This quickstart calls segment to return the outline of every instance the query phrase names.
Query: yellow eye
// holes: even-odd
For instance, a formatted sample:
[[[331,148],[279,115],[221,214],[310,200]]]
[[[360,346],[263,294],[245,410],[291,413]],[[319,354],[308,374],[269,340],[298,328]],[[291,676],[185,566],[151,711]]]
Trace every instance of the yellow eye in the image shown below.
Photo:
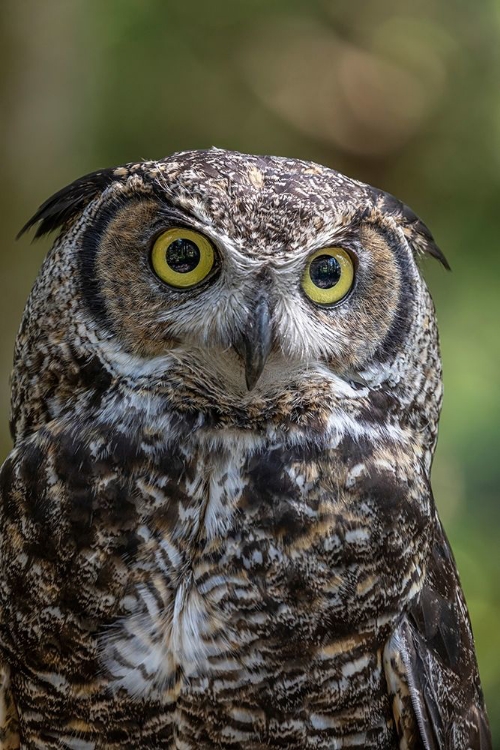
[[[349,254],[341,248],[333,247],[327,247],[316,251],[309,259],[302,281],[303,288],[308,297],[313,301],[320,304],[327,305],[340,301],[350,290],[354,281],[354,267],[353,262]]]
[[[205,279],[213,269],[215,258],[213,247],[209,240],[200,233],[180,227],[169,229],[158,237],[153,246],[151,257],[151,262],[155,272],[161,280],[173,287],[182,288],[192,287]]]

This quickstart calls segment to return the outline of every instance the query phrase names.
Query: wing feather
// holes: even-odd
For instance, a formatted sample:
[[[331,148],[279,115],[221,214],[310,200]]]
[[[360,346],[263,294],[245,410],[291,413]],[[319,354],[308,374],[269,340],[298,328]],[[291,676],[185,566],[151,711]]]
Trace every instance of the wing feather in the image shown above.
[[[400,740],[400,748],[432,750],[492,750],[492,741],[479,676],[470,621],[452,553],[438,518],[436,518],[437,531],[423,589],[413,607],[402,619],[386,645],[384,659],[388,688],[392,699],[395,722]]]
[[[18,750],[20,746],[19,725],[17,712],[10,686],[10,669],[8,665],[0,660],[0,750]]]

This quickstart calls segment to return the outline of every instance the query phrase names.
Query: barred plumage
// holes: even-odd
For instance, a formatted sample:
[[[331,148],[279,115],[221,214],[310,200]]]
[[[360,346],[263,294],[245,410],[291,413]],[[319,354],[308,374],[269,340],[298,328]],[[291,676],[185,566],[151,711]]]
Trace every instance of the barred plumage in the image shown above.
[[[433,305],[417,267],[416,256],[425,251],[447,264],[424,225],[406,207],[388,195],[318,165],[275,157],[256,157],[212,149],[112,169],[86,176],[48,200],[25,228],[38,224],[38,235],[62,227],[31,294],[16,345],[12,403],[14,447],[1,472],[0,644],[3,662],[0,747],[96,749],[141,748],[258,748],[487,749],[491,746],[468,617],[451,553],[435,510],[429,480],[441,402],[441,370]],[[191,259],[194,232],[203,234],[213,248],[213,266],[200,282],[180,289],[160,279],[150,250],[171,226],[189,231]],[[353,261],[355,285],[337,304],[318,304],[308,298],[304,278],[312,252],[340,246]],[[185,255],[173,268],[176,274],[192,272]]]

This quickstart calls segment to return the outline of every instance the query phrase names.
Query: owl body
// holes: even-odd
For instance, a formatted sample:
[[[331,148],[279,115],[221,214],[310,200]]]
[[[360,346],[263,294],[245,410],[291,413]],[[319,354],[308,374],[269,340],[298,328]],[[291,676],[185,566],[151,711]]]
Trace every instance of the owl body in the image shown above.
[[[213,149],[110,170],[84,178],[46,203],[35,218],[43,232],[63,226],[31,295],[16,346],[12,422],[15,445],[1,473],[1,646],[4,662],[2,746],[36,748],[344,748],[486,748],[490,746],[470,627],[454,564],[433,504],[429,478],[441,400],[439,351],[432,304],[413,257],[417,251],[440,255],[425,227],[407,209],[384,194],[317,165],[272,157],[250,157]],[[311,300],[310,279],[318,282],[320,300],[340,283],[352,257],[353,282],[338,302]],[[205,260],[208,271],[200,282],[180,286]],[[322,249],[343,247],[338,257]]]

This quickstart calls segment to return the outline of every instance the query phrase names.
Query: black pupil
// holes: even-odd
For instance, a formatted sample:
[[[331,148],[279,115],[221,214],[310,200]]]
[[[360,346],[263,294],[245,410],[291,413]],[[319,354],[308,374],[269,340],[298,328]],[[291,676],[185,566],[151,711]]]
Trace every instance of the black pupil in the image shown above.
[[[331,288],[337,284],[341,275],[341,267],[337,259],[329,255],[321,255],[313,260],[310,265],[309,275],[315,286],[324,289]]]
[[[199,249],[195,243],[185,238],[179,238],[169,245],[166,252],[166,261],[171,269],[178,273],[188,273],[192,271],[198,266],[200,259],[200,253]]]

